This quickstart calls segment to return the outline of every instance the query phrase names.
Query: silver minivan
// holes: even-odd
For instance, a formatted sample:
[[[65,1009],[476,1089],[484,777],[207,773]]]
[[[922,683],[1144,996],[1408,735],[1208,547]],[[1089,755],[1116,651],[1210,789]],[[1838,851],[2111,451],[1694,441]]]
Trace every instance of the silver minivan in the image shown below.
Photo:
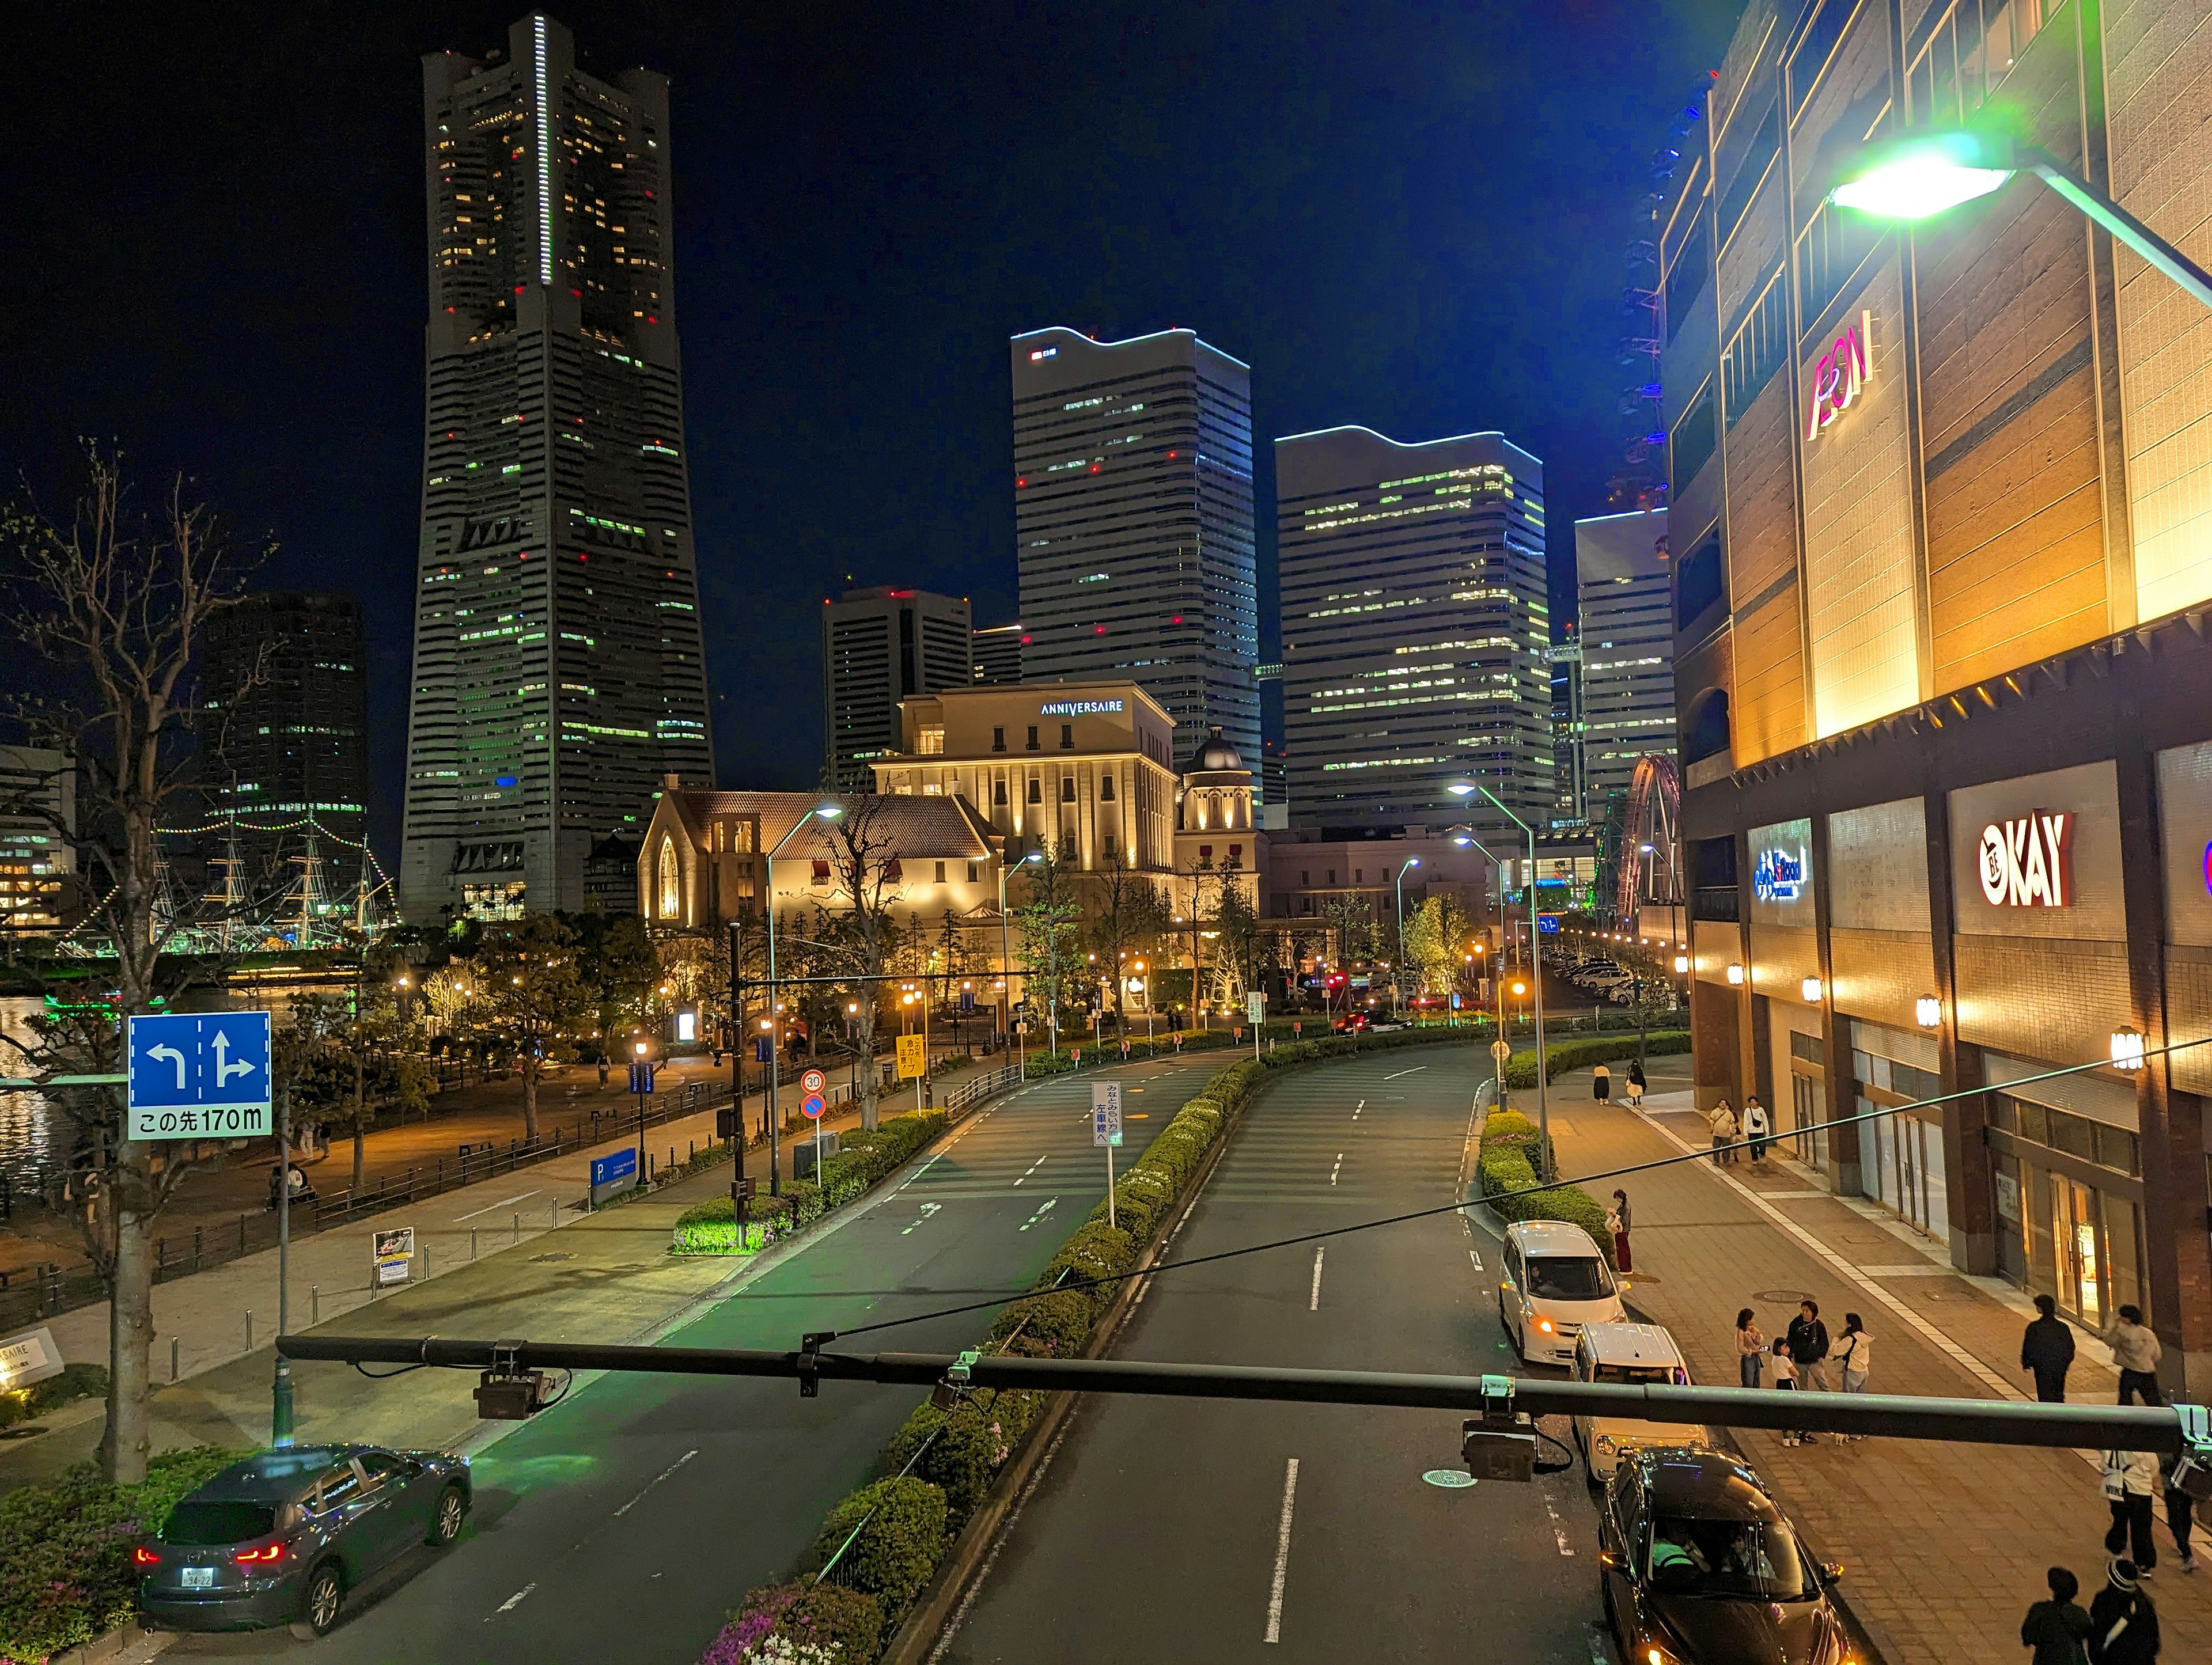
[[[1571,1364],[1583,1326],[1594,1322],[1626,1322],[1627,1318],[1610,1267],[1595,1241],[1579,1227],[1560,1221],[1533,1220],[1513,1223],[1506,1231],[1498,1293],[1499,1319],[1523,1362]]]

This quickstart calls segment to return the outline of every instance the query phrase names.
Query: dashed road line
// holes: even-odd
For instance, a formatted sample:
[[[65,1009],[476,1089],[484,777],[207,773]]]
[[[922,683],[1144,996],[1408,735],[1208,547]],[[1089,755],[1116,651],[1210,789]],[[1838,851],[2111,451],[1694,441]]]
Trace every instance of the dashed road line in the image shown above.
[[[618,1519],[624,1516],[656,1486],[667,1479],[699,1454],[696,1448],[688,1451],[663,1471],[622,1506],[614,1511],[614,1518]]]
[[[1313,1267],[1310,1306],[1310,1311],[1317,1311],[1322,1280],[1325,1245],[1317,1245]]]
[[[1025,1232],[1041,1222],[1055,1206],[1058,1197],[1054,1195],[1045,1201],[1027,1221],[1018,1230]]]
[[[1024,1175],[1012,1182],[1018,1187],[1035,1173],[1050,1158],[1047,1155],[1040,1157]]]
[[[1552,1522],[1559,1553],[1564,1558],[1573,1558],[1576,1553],[1568,1542],[1563,1522],[1548,1492],[1539,1491]]]
[[[1329,1182],[1332,1187],[1337,1186],[1339,1173],[1344,1156],[1344,1152],[1339,1152],[1330,1175]]]
[[[901,1231],[900,1235],[908,1235],[921,1224],[927,1223],[934,1214],[941,1210],[942,1204],[933,1201],[921,1204],[919,1217]]]
[[[1400,1079],[1401,1077],[1428,1069],[1428,1066],[1418,1066],[1388,1075],[1382,1079],[1385,1080]]]
[[[511,1596],[496,1609],[494,1616],[508,1612],[517,1607],[538,1587],[537,1582],[533,1581]]]
[[[1287,1460],[1285,1480],[1279,1522],[1277,1547],[1264,1640],[1273,1644],[1280,1641],[1281,1621],[1285,1590],[1299,1460],[1292,1456]]]

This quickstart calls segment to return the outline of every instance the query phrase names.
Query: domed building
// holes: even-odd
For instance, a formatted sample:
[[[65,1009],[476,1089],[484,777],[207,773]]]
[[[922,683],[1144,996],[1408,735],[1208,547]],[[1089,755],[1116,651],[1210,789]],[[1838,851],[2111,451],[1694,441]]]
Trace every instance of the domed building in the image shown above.
[[[1258,875],[1263,869],[1261,838],[1254,817],[1252,770],[1218,727],[1211,731],[1181,776],[1177,790],[1174,867],[1179,875],[1211,872],[1243,874],[1248,900],[1259,909]],[[1178,911],[1188,914],[1189,882],[1187,878],[1175,897]]]

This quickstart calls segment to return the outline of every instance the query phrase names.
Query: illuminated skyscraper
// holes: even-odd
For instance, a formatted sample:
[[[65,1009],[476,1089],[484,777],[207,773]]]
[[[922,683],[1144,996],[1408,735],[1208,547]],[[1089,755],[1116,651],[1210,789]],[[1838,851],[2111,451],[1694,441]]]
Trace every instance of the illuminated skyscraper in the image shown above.
[[[1176,760],[1187,763],[1217,726],[1243,757],[1259,758],[1258,627],[1249,368],[1179,329],[1109,343],[1057,327],[1017,336],[1011,344],[1023,680],[1134,678],[1175,717]]]
[[[667,84],[659,74],[633,69],[607,80],[579,70],[570,33],[539,14],[513,25],[506,50],[476,61],[447,52],[424,58],[425,158],[428,205],[427,432],[401,890],[406,917],[433,921],[447,910],[491,917],[581,906],[586,854],[611,832],[635,837],[664,773],[710,779],[712,759],[686,464],[673,289]]]
[[[1553,792],[1542,465],[1493,432],[1407,446],[1362,427],[1341,427],[1275,441],[1285,719],[1292,827],[1338,829],[1468,823],[1504,834],[1505,821],[1478,795],[1458,798],[1447,790],[1456,781],[1486,786],[1531,826],[1552,819]]]
[[[873,787],[871,763],[900,750],[901,700],[968,685],[972,678],[972,624],[969,600],[910,588],[872,587],[847,591],[838,599],[825,599],[823,614],[825,781],[843,792],[866,792]]]
[[[1604,817],[1615,794],[1626,793],[1638,758],[1647,754],[1675,757],[1677,739],[1667,511],[1663,508],[1598,517],[1574,523],[1578,572],[1584,755],[1588,812],[1594,820]]]

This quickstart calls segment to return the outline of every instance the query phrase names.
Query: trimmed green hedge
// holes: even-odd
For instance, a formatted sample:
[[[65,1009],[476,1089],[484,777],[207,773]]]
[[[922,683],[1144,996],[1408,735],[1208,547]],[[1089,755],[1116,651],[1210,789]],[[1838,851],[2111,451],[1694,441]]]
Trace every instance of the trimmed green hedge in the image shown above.
[[[1547,1045],[1547,1083],[1572,1070],[1636,1058],[1638,1053],[1638,1037],[1634,1033],[1578,1039]],[[1686,1053],[1692,1049],[1686,1030],[1655,1031],[1644,1037],[1641,1048],[1646,1056]],[[1510,1089],[1532,1089],[1535,1085],[1534,1049],[1516,1052],[1505,1070],[1505,1085]]]
[[[823,1161],[821,1182],[793,1180],[779,1198],[756,1197],[749,1206],[746,1243],[738,1244],[732,1200],[725,1194],[686,1209],[676,1223],[672,1254],[726,1254],[753,1252],[855,1198],[894,1171],[945,1130],[949,1118],[942,1109],[886,1117],[874,1132],[857,1131],[843,1135],[839,1153]]]
[[[165,1525],[173,1504],[215,1474],[252,1455],[252,1451],[201,1447],[164,1453],[150,1461],[147,1479],[137,1486],[118,1487],[101,1479],[93,1463],[80,1464],[50,1483],[21,1487],[0,1496],[0,1660],[35,1661],[91,1640],[134,1619],[137,1582],[130,1557],[138,1540]]]
[[[827,1580],[878,1599],[887,1625],[895,1626],[929,1578],[949,1543],[945,1494],[937,1485],[910,1476],[884,1479],[847,1495],[825,1518],[809,1559],[817,1568],[837,1558]]]
[[[1510,1111],[1492,1111],[1484,1122],[1477,1170],[1480,1189],[1496,1213],[1508,1221],[1548,1219],[1578,1225],[1590,1236],[1610,1265],[1614,1261],[1613,1237],[1606,1224],[1607,1209],[1595,1199],[1577,1186],[1560,1185],[1517,1196],[1500,1195],[1539,1184],[1534,1157],[1539,1140],[1537,1131],[1526,1117]]]

